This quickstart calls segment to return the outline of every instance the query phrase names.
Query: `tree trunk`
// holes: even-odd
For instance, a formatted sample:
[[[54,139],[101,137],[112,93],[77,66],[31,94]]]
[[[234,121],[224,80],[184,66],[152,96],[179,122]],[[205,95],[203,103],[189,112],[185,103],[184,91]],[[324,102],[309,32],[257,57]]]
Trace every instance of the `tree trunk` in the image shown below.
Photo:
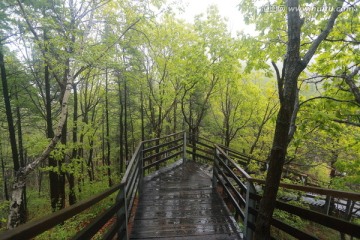
[[[25,190],[27,176],[41,163],[47,159],[51,152],[56,146],[56,144],[60,141],[63,127],[66,121],[67,112],[68,104],[68,100],[70,95],[72,79],[68,79],[65,91],[63,95],[61,109],[60,117],[56,131],[56,133],[42,153],[41,155],[32,162],[28,164],[17,172],[16,177],[12,186],[12,190],[10,206],[10,210],[8,218],[8,228],[10,229],[14,228],[20,224],[20,207],[22,203],[22,199],[24,188]]]
[[[46,121],[46,128],[47,126],[46,132],[47,138],[53,138],[54,136],[53,126],[52,119],[52,112],[51,107],[52,109],[51,93],[51,89],[49,69],[48,65],[46,64],[44,68],[45,95],[45,99]],[[50,200],[53,213],[55,210],[56,212],[59,197],[58,186],[58,175],[55,171],[51,170],[49,172]],[[52,168],[56,168],[57,166],[57,161],[51,156],[49,156],[48,161],[48,165]],[[46,41],[47,40],[46,33],[44,33],[44,41]],[[47,48],[45,48],[44,52],[47,52]]]
[[[89,153],[87,164],[87,165],[89,180],[91,183],[94,179],[95,181],[94,170],[93,158],[94,148],[93,150],[94,140],[91,139],[89,145],[90,148]]]
[[[19,156],[20,166],[23,167],[25,166],[26,162],[25,163],[24,153],[23,140],[22,129],[21,112],[19,104],[18,91],[18,86],[16,86],[15,97],[17,103],[18,103],[16,107],[17,122],[18,130],[18,140],[19,152]]]
[[[145,129],[144,122],[144,103],[143,92],[141,89],[141,97],[140,95],[141,101],[141,140],[144,141],[145,139],[145,131],[144,127]]]
[[[64,154],[62,157],[62,159],[60,159],[57,161],[58,175],[58,187],[57,185],[59,195],[58,197],[57,208],[55,209],[59,210],[64,208],[65,206],[66,199],[65,184],[65,174],[62,170],[62,166],[65,162],[67,158],[67,157],[64,152]],[[62,130],[61,143],[64,146],[68,145],[67,144],[67,116]]]
[[[12,156],[14,167],[14,171],[16,172],[20,169],[20,165],[18,151],[16,139],[16,134],[11,106],[10,98],[9,93],[7,78],[5,66],[2,43],[0,41],[0,63],[1,79],[2,85],[3,95],[5,106],[9,133]]]
[[[283,79],[278,79],[279,85],[280,109],[277,118],[274,138],[269,160],[269,166],[266,178],[266,183],[264,190],[263,196],[260,202],[259,210],[256,223],[256,232],[255,239],[259,240],[270,239],[270,223],[275,206],[276,198],[288,145],[288,136],[292,114],[293,112],[296,94],[297,84],[297,79],[302,70],[300,65],[299,67],[300,59],[299,53],[300,43],[300,35],[301,21],[298,13],[294,13],[298,16],[293,17],[288,13],[288,50],[284,65],[285,71],[285,75]],[[298,7],[298,0],[291,0],[287,2],[289,7]]]
[[[264,127],[267,122],[271,119],[273,115],[275,115],[277,108],[278,105],[276,103],[274,106],[270,107],[270,98],[269,101],[266,107],[266,109],[264,115],[260,124],[257,129],[256,136],[255,134],[255,139],[250,149],[249,154],[251,155],[254,151],[256,147],[262,133]]]
[[[72,138],[73,145],[72,156],[70,161],[74,161],[79,158],[78,157],[78,138],[77,134],[78,128],[78,98],[77,87],[77,83],[73,83],[74,100],[73,121],[73,140]],[[76,203],[77,201],[75,190],[75,178],[73,172],[68,173],[67,174],[66,173],[69,184],[69,204],[72,205]]]
[[[177,131],[177,99],[175,99],[173,113],[173,133],[176,133]]]
[[[3,94],[6,112],[8,128],[10,140],[14,170],[15,176],[19,171],[21,166],[20,164],[17,145],[16,138],[16,134],[12,112],[8,86],[6,71],[3,52],[3,46],[0,41],[0,64],[1,78]],[[24,190],[16,197],[20,200],[17,206],[17,211],[16,216],[17,220],[17,224],[24,223],[26,220],[26,212],[25,185]]]
[[[269,159],[269,167],[266,178],[266,184],[264,190],[263,196],[260,202],[258,214],[256,221],[256,227],[255,240],[265,240],[270,239],[270,223],[275,206],[276,198],[286,154],[289,141],[289,134],[291,122],[293,116],[297,93],[297,80],[300,74],[306,67],[315,53],[321,42],[327,37],[334,25],[336,19],[341,12],[335,10],[331,16],[326,27],[313,42],[309,49],[301,60],[300,55],[300,49],[301,27],[304,19],[300,19],[299,11],[289,10],[289,9],[299,9],[299,4],[298,0],[288,0],[287,3],[288,40],[287,47],[287,52],[285,57],[282,77],[280,74],[274,62],[273,64],[277,74],[279,96],[280,102],[280,109],[277,118],[273,143]],[[343,1],[340,1],[341,8]]]
[[[125,156],[126,160],[130,160],[129,157],[128,137],[128,122],[127,118],[128,104],[128,94],[127,96],[128,89],[127,85],[127,81],[124,77],[124,93],[123,91],[124,97],[124,134],[125,152]]]
[[[9,92],[7,78],[5,68],[3,49],[2,43],[0,41],[0,62],[1,80],[3,93],[6,112],[6,116],[8,125],[9,134],[12,157],[14,165],[14,171],[17,172],[20,168],[19,156],[17,147],[16,138],[16,133],[14,125],[14,121],[11,109],[11,106]]]
[[[111,159],[110,161],[111,153],[110,136],[109,117],[109,109],[108,90],[108,71],[106,68],[105,85],[105,109],[106,137],[106,147],[107,151],[106,156],[106,163],[107,167],[108,183],[109,187],[113,186],[112,185],[111,172]]]
[[[18,88],[16,85],[15,95],[14,93],[17,104],[16,109],[17,120],[18,134],[19,158],[21,167],[24,167],[26,163],[25,164],[24,154],[23,141],[22,128],[21,115],[19,103],[18,92]],[[23,203],[21,207],[21,222],[26,222],[28,213],[27,206],[26,187],[24,188],[23,197]]]
[[[10,200],[7,184],[7,179],[6,175],[5,166],[4,158],[2,148],[2,138],[0,138],[0,153],[1,167],[3,179],[4,187],[3,185],[4,189],[4,197],[6,201]]]
[[[123,95],[121,87],[121,80],[119,76],[118,81],[118,86],[119,104],[120,108],[119,125],[119,131],[120,129],[119,138],[119,146],[120,168],[120,172],[123,172],[124,170],[124,129],[124,123],[123,118],[124,112]]]

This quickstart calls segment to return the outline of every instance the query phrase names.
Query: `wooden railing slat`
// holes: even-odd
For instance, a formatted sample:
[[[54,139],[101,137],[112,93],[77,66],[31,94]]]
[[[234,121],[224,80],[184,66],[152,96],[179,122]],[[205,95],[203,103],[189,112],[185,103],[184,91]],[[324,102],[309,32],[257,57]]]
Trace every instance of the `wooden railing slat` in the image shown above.
[[[360,195],[359,193],[351,192],[347,192],[338,190],[328,189],[316,187],[299,185],[284,183],[280,183],[280,187],[284,188],[285,189],[297,190],[305,192],[315,193],[317,194],[330,196],[338,198],[344,198],[349,199],[355,201],[360,201]],[[255,182],[253,183],[265,184],[265,180],[256,179],[254,178],[250,178],[250,181]]]
[[[102,200],[121,188],[125,184],[123,183],[117,185],[112,187],[106,191],[95,196],[89,199],[81,201],[67,208],[58,211],[48,216],[35,221],[24,224],[12,230],[4,232],[5,233],[0,234],[0,239],[4,240],[11,239],[11,240],[16,239],[22,240],[34,237],[43,232],[51,228],[85,210]]]

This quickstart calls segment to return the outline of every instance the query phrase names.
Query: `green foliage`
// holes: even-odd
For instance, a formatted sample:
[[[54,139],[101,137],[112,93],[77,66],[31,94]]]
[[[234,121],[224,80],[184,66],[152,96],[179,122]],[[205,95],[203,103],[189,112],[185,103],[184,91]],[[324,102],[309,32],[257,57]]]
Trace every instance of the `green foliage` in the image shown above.
[[[50,141],[43,136],[33,133],[35,134],[24,135],[24,148],[27,149],[28,156],[31,157],[36,157],[44,148],[48,143]]]
[[[163,1],[54,1],[52,5],[47,1],[22,1],[25,13],[19,11],[18,3],[9,0],[0,2],[0,38],[11,36],[6,42],[5,53],[13,112],[19,109],[22,126],[23,145],[28,163],[38,157],[50,141],[46,138],[45,77],[45,66],[49,67],[52,121],[55,127],[59,116],[60,102],[64,88],[64,82],[70,75],[77,87],[77,109],[73,89],[68,114],[66,144],[58,144],[51,156],[59,162],[59,167],[49,167],[44,161],[40,172],[29,177],[28,187],[29,211],[33,219],[50,212],[48,192],[47,172],[72,174],[76,178],[77,199],[85,199],[106,188],[109,168],[114,182],[119,182],[122,175],[119,161],[128,161],[142,136],[142,126],[146,140],[175,131],[198,128],[199,134],[214,142],[224,143],[226,138],[230,147],[263,160],[267,158],[272,144],[276,117],[279,106],[277,87],[269,61],[275,61],[280,67],[286,51],[287,31],[285,12],[279,11],[272,13],[266,12],[260,1],[241,0],[239,6],[247,24],[256,24],[254,36],[241,34],[237,37],[232,37],[225,20],[215,6],[210,6],[205,14],[196,17],[193,25],[176,18],[177,3],[168,4]],[[359,38],[359,12],[345,11],[337,21],[328,41],[323,42],[308,72],[301,75],[300,85],[300,102],[309,101],[301,105],[297,122],[297,130],[288,152],[292,167],[333,188],[359,191],[360,175],[359,149],[360,133],[358,127],[341,124],[334,120],[345,120],[358,123],[358,104],[354,104],[354,96],[340,75],[350,73],[359,63],[359,45],[347,41]],[[319,32],[330,15],[329,11],[302,11],[301,15],[305,18],[301,40],[302,46],[307,47]],[[39,239],[65,239],[81,228],[84,223],[101,211],[102,207],[96,208],[43,235]],[[297,224],[303,229],[304,221],[283,212],[276,212],[277,217]],[[301,6],[333,6],[337,1],[300,1]],[[249,171],[260,172],[260,164],[252,162],[247,166]],[[4,159],[11,159],[9,147],[4,144]],[[336,76],[322,79],[317,78],[308,80],[313,74]],[[0,106],[1,123],[5,123],[5,110]],[[284,5],[284,1],[269,1],[274,6]],[[336,168],[337,175],[330,179],[331,168]],[[110,155],[107,156],[107,141],[110,145]],[[0,210],[5,208],[5,201],[1,201]],[[111,166],[104,164],[106,159],[111,160]],[[106,109],[109,113],[109,122],[105,118]],[[94,168],[92,183],[88,180]],[[40,189],[40,179],[46,181]],[[127,156],[121,159],[120,150]],[[354,79],[356,83],[360,80],[357,74]],[[320,96],[327,98],[308,100]],[[2,129],[6,129],[6,124],[1,124]],[[330,98],[342,100],[333,102]],[[8,137],[4,134],[2,142]],[[28,22],[35,28],[30,29]],[[120,128],[124,130],[121,137]]]
[[[102,212],[111,206],[114,202],[113,196],[102,201],[94,207],[84,211],[83,213],[79,214],[75,217],[68,220],[63,224],[55,227],[50,230],[43,233],[35,238],[40,240],[43,239],[68,239],[75,235],[79,231],[87,224],[91,222],[91,220],[98,216]]]
[[[330,170],[327,165],[326,163],[321,163],[323,164],[320,164],[311,168],[310,169],[308,172],[309,175],[318,180],[325,183],[330,182]]]
[[[0,201],[0,231],[6,229],[7,219],[7,215],[9,203],[9,201]]]

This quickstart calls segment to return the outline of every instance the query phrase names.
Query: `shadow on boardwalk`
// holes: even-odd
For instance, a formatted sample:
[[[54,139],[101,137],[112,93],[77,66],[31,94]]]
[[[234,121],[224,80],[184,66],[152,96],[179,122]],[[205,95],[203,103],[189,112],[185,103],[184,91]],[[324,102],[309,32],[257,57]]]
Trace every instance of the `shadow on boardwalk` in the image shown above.
[[[241,234],[229,212],[222,202],[219,195],[212,187],[211,177],[203,170],[199,164],[190,161],[183,164],[179,164],[165,172],[155,174],[144,178],[143,187],[143,191],[139,201],[134,221],[130,239],[170,239],[174,240],[181,239],[204,239],[211,240],[215,239],[224,240],[242,239]]]

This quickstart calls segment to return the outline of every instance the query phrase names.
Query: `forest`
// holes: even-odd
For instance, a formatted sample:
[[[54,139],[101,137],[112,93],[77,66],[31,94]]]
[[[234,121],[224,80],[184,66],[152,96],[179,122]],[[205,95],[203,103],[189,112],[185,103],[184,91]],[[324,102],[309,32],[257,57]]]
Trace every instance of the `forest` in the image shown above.
[[[305,174],[316,186],[360,193],[360,34],[359,0],[346,0],[287,1],[296,11],[287,11],[281,8],[286,2],[281,0],[267,1],[238,0],[238,11],[244,18],[245,24],[254,29],[254,34],[239,32],[235,34],[229,29],[226,17],[222,16],[216,6],[209,6],[206,12],[195,17],[191,23],[181,17],[186,4],[161,0],[6,0],[0,2],[0,68],[1,72],[0,113],[1,134],[0,139],[0,228],[5,230],[74,204],[119,182],[137,145],[141,141],[181,131],[216,142],[269,163],[268,174],[259,171],[261,177],[278,184],[283,167]],[[52,236],[59,239],[66,238],[71,230],[60,226]],[[76,224],[96,215],[102,207],[75,220]],[[251,170],[258,173],[260,166],[254,165]],[[264,196],[274,191],[265,189]],[[17,213],[21,218],[16,220],[12,217]],[[264,203],[259,208],[267,209]]]

